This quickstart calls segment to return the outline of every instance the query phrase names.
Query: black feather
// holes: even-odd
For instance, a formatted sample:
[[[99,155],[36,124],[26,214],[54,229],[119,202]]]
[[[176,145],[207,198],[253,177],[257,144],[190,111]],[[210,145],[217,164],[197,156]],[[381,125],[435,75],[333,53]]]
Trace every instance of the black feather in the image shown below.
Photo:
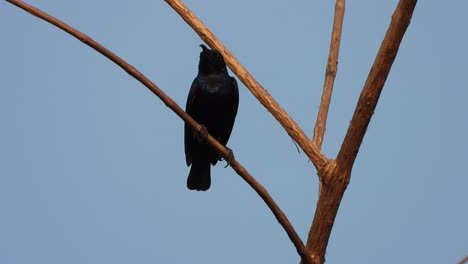
[[[201,45],[203,50],[200,54],[199,71],[191,86],[187,100],[186,108],[186,112],[199,123],[205,126],[210,134],[222,144],[226,145],[231,134],[237,112],[239,100],[239,94],[236,80],[228,74],[226,65],[222,56],[218,51],[209,49],[205,46]],[[192,190],[207,191],[211,185],[210,164],[215,165],[220,157],[218,153],[195,133],[189,125],[185,124],[185,153],[187,166],[192,165],[187,181],[187,187]]]

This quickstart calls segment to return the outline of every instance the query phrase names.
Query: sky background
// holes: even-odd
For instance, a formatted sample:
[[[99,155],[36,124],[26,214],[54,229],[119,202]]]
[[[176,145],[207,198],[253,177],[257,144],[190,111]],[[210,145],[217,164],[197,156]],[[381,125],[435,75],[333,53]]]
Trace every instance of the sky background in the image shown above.
[[[0,264],[114,263],[298,263],[299,258],[292,244],[265,204],[231,168],[224,168],[223,161],[212,169],[212,187],[207,193],[186,190],[187,169],[183,148],[183,122],[153,94],[109,60],[62,31],[2,0],[0,6],[0,232]],[[467,0],[454,0],[449,3],[442,1],[419,1],[355,163],[351,180],[338,213],[326,255],[327,263],[455,263],[468,254],[468,138],[468,88],[466,74],[468,67]],[[253,1],[186,1],[187,5],[219,38],[307,133],[311,136],[320,100],[333,18],[334,1]],[[53,1],[29,1],[90,36],[140,70],[184,108],[191,81],[196,76],[201,40],[164,1]],[[307,238],[318,195],[316,170],[303,153],[298,153],[294,144],[282,128],[244,86],[240,84],[240,107],[229,145],[238,159],[270,193],[284,211],[303,240]],[[361,90],[398,1],[348,1],[346,9],[338,70],[323,150],[332,159],[339,149]]]

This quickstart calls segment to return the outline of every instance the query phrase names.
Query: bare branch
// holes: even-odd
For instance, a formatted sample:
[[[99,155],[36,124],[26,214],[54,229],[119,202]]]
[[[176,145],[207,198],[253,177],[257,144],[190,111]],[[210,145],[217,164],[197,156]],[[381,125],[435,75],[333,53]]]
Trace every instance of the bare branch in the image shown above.
[[[126,62],[115,54],[92,39],[88,36],[59,20],[47,14],[36,8],[21,1],[13,0],[5,0],[8,2],[28,12],[34,16],[38,17],[63,30],[103,55],[118,65],[130,75],[136,79],[150,90],[181,118],[193,128],[197,130],[201,130],[201,126],[193,119],[179,106],[156,85],[135,68]],[[241,164],[234,160],[230,165],[257,193],[264,201],[273,213],[278,221],[286,231],[288,236],[295,246],[302,259],[307,263],[313,263],[303,243],[297,234],[286,216],[272,198],[264,187],[253,178],[250,174]],[[230,158],[228,150],[214,138],[208,134],[205,140],[217,150],[226,161]]]
[[[267,109],[279,122],[290,136],[302,149],[313,163],[319,172],[326,164],[328,160],[312,142],[297,124],[281,107],[257,81],[247,70],[201,21],[179,0],[165,0],[187,23],[209,46],[219,51],[223,56],[227,64],[232,71],[246,86],[250,91]]]
[[[362,91],[348,131],[336,160],[330,162],[324,170],[321,176],[321,189],[313,222],[308,236],[307,247],[314,260],[319,263],[323,263],[325,260],[326,249],[339,206],[350,179],[352,167],[368,125],[377,104],[380,94],[406,30],[410,22],[417,0],[400,0],[393,14],[391,22]]]
[[[468,263],[468,256],[466,256],[461,260],[456,264],[463,264]]]
[[[417,0],[400,0],[398,5],[392,17],[391,23],[379,50],[362,91],[359,99],[348,130],[337,157],[337,161],[340,166],[350,170],[353,164],[358,152],[367,128],[376,107],[379,97],[396,56],[405,32],[409,25]]]
[[[329,55],[326,70],[323,90],[320,107],[317,116],[315,127],[314,129],[313,142],[317,147],[319,149],[321,149],[324,135],[326,129],[327,117],[333,89],[335,79],[337,72],[338,61],[341,37],[342,28],[345,9],[345,0],[337,0],[335,7],[335,14],[332,33],[331,37]]]

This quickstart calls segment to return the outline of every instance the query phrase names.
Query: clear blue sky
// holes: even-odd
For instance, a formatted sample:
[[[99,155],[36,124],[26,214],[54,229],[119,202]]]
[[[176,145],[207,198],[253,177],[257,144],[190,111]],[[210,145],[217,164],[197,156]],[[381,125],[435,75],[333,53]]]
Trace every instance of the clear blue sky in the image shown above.
[[[212,169],[213,187],[205,193],[187,191],[186,186],[187,169],[183,149],[183,122],[149,91],[110,61],[60,30],[1,0],[0,14],[0,263],[70,263],[298,263],[299,257],[285,233],[261,200],[233,170],[220,164]],[[449,1],[420,1],[394,64],[360,151],[330,239],[327,257],[328,263],[455,263],[468,253],[467,163],[468,159],[468,94],[466,72],[468,68],[467,0]],[[188,6],[198,15],[304,129],[311,134],[321,94],[334,6],[333,1],[269,2],[241,1],[186,1]],[[31,1],[38,7],[86,33],[142,71],[183,107],[189,87],[196,74],[201,40],[163,1]],[[304,154],[298,154],[292,140],[244,86],[240,84],[241,100],[235,128],[229,144],[238,159],[271,193],[303,239],[307,237],[317,199],[317,178],[315,170]],[[345,17],[339,67],[324,146],[325,155],[334,158],[342,141],[359,94],[398,1],[349,1]]]

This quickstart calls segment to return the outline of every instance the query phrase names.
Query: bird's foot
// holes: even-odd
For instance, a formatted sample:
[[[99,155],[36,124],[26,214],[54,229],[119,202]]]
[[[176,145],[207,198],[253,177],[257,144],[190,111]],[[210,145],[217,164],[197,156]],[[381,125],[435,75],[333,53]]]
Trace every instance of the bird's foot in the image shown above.
[[[230,148],[226,147],[226,148],[228,151],[228,157],[226,161],[227,163],[225,167],[223,168],[225,168],[231,165],[232,163],[235,159],[234,154],[232,150]]]
[[[201,125],[199,130],[195,132],[195,137],[198,142],[202,142],[206,139],[208,135],[208,131],[206,127],[202,124]]]

